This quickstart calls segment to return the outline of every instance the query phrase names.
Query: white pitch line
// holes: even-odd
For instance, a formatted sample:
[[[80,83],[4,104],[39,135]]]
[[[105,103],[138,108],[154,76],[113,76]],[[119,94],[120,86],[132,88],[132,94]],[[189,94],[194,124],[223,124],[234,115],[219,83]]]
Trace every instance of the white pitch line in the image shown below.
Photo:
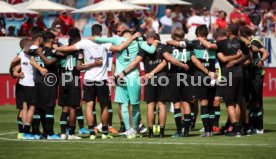
[[[92,144],[124,144],[143,145],[190,145],[209,146],[239,146],[244,147],[244,146],[263,147],[275,147],[276,145],[274,144],[236,144],[218,143],[200,143],[192,142],[188,143],[170,142],[158,142],[140,141],[99,141],[80,141],[76,140],[72,141],[66,140],[58,140],[60,141],[54,140],[22,140],[7,138],[0,138],[0,140],[6,141],[25,142],[31,142],[50,143],[73,143]]]
[[[0,136],[8,135],[13,134],[19,133],[17,132],[6,132],[4,133],[0,133]]]

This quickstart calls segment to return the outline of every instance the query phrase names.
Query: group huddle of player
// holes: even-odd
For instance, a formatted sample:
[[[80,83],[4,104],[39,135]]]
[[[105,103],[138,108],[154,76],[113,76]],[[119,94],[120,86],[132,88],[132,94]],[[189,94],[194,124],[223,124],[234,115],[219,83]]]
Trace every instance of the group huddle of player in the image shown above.
[[[148,136],[153,139],[155,130],[155,113],[158,114],[158,129],[160,138],[165,137],[165,129],[168,103],[173,103],[176,132],[172,137],[189,137],[189,130],[194,128],[197,115],[197,105],[200,104],[200,114],[204,128],[201,137],[212,137],[214,132],[219,132],[228,136],[236,136],[263,133],[263,106],[262,95],[264,71],[264,62],[269,55],[259,39],[253,37],[253,32],[248,27],[230,24],[227,29],[217,29],[213,36],[215,40],[207,40],[208,30],[205,24],[198,26],[195,33],[197,38],[191,41],[184,39],[185,33],[181,28],[177,28],[172,31],[171,40],[161,44],[159,35],[152,30],[149,30],[143,34],[130,32],[123,22],[115,27],[117,35],[112,37],[101,37],[102,25],[94,24],[91,29],[92,37],[83,40],[78,29],[72,28],[68,30],[69,46],[63,46],[58,41],[58,37],[54,29],[44,30],[38,27],[32,28],[31,39],[22,39],[20,43],[22,51],[12,61],[10,67],[11,75],[19,79],[16,85],[16,104],[19,111],[17,118],[18,122],[18,139],[82,139],[75,132],[77,119],[80,127],[79,134],[88,134],[91,140],[96,139],[98,131],[96,119],[95,106],[98,100],[101,110],[101,131],[103,139],[113,138],[110,133],[118,133],[112,126],[112,118],[113,114],[110,93],[110,83],[115,83],[115,103],[118,103],[118,113],[121,124],[120,130],[127,138],[131,139],[144,132],[141,128],[140,100],[141,86],[145,82],[144,93],[144,99],[147,105]],[[54,115],[56,102],[58,98],[58,105],[62,107],[62,112],[60,116],[60,135],[54,133]],[[219,129],[220,105],[222,98],[227,108],[228,119],[224,127]],[[114,76],[111,80],[108,76],[108,53],[114,53],[112,72]],[[142,81],[139,69],[139,63],[143,61],[145,74]],[[83,86],[80,86],[80,71],[84,71]],[[81,106],[82,100],[86,105],[85,116],[83,114]],[[84,128],[84,116],[87,123],[88,129]],[[43,132],[40,131],[40,122],[43,128]]]

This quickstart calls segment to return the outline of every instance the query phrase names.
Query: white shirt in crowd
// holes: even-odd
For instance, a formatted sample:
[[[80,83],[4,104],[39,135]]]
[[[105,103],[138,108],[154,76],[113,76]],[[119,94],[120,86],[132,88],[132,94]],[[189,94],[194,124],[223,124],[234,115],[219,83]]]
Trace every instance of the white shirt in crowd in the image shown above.
[[[166,34],[170,34],[172,29],[172,18],[171,17],[167,17],[166,15],[164,16],[160,19],[160,23],[162,24],[164,28],[163,27],[162,33]]]
[[[210,25],[214,24],[216,21],[216,17],[212,16],[208,15],[210,16],[202,16],[203,19],[205,24],[208,28],[209,29],[210,29]]]
[[[156,31],[154,32],[159,33],[159,29],[160,25],[158,20],[157,19],[152,22],[152,28]]]
[[[178,13],[178,21],[177,22],[173,22],[172,20],[172,29],[174,29],[178,27],[183,28],[182,23],[182,22],[184,18],[183,14],[182,13]],[[172,18],[172,19],[176,17],[177,15],[174,11],[171,16]]]
[[[19,55],[18,56],[21,60],[21,70],[24,74],[24,78],[20,78],[19,80],[19,84],[21,84],[23,86],[35,86],[35,82],[34,82],[36,70],[30,63],[31,59],[31,56],[27,54],[22,51],[21,51]],[[32,49],[37,49],[38,47],[34,45],[33,45],[29,48]]]
[[[99,81],[106,80],[108,79],[107,56],[108,51],[110,48],[112,44],[108,43],[103,44],[99,44],[91,41],[91,40],[84,39],[75,44],[75,47],[79,50],[81,50],[82,49],[84,53],[84,61],[87,63],[94,63],[95,61],[95,59],[102,58],[102,62],[103,62],[102,66],[96,67],[86,70],[84,77],[85,80],[95,81]]]
[[[188,19],[187,24],[189,26],[190,26],[188,33],[188,34],[193,35],[195,35],[195,31],[197,27],[197,26],[205,24],[205,23],[202,17],[195,15],[196,16],[192,16]]]
[[[167,17],[166,15],[162,17],[161,17],[160,21],[162,25],[171,26],[172,26],[172,18],[171,17]]]

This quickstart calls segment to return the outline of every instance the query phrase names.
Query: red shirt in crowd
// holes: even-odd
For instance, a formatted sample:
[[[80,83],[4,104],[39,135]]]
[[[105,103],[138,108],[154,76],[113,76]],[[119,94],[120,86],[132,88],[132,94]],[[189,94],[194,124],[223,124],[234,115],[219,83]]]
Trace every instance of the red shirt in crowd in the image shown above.
[[[44,29],[45,31],[47,28],[44,22],[39,20],[36,22],[36,26],[37,26]]]
[[[242,17],[245,21],[246,25],[250,25],[251,23],[251,21],[248,15],[247,14],[243,14]]]
[[[18,31],[18,36],[28,36],[29,38],[30,34],[30,31],[31,27],[29,26],[27,22],[24,22],[21,26],[19,32]]]
[[[230,22],[233,23],[237,23],[237,20],[239,22],[242,17],[242,14],[241,13],[237,11],[234,11],[230,13]]]
[[[63,24],[62,27],[63,25],[63,34],[66,34],[68,30],[70,27],[74,27],[74,23],[73,19],[69,16],[66,16],[60,15],[59,18]]]
[[[216,25],[218,28],[225,29],[227,27],[227,23],[226,19],[217,18],[216,21]]]
[[[244,7],[248,7],[249,5],[249,0],[236,0],[236,2],[240,5]]]

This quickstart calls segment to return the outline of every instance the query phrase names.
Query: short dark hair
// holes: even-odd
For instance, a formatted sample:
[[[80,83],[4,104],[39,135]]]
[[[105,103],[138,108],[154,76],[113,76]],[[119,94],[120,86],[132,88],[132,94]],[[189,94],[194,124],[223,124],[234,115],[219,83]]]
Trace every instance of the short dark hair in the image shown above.
[[[70,38],[73,37],[79,37],[80,38],[81,37],[79,29],[75,27],[68,29],[68,34]]]
[[[57,29],[53,27],[48,29],[47,30],[47,31],[52,32],[57,32]]]
[[[218,28],[218,30],[217,28],[214,34],[214,37],[215,39],[219,37],[223,37],[226,36],[227,38],[227,33],[225,29]]]
[[[225,11],[221,10],[220,12],[219,10],[219,14],[224,13],[224,16],[227,17],[227,13]]]
[[[92,35],[95,36],[97,36],[101,34],[102,32],[102,26],[99,24],[94,24],[92,27],[91,32],[92,30]]]
[[[44,42],[48,42],[53,39],[55,39],[55,35],[51,32],[47,31],[48,32],[44,32],[43,36],[43,40]]]
[[[160,35],[157,33],[156,32],[155,37],[154,39],[160,41],[161,41]]]
[[[208,29],[206,25],[199,25],[196,29],[195,33],[198,38],[200,36],[207,37],[209,32],[208,33]]]
[[[34,19],[32,18],[28,18],[27,20],[27,24],[33,24],[34,23]]]
[[[81,37],[80,32],[78,28],[73,27],[68,30],[69,40],[69,45],[71,45],[81,40]]]
[[[245,26],[241,26],[239,29],[240,35],[244,37],[249,37],[253,35],[253,32],[249,27]]]
[[[38,27],[33,27],[31,30],[31,36],[33,41],[34,41],[38,38],[43,38],[43,34],[44,30],[42,28]]]
[[[36,34],[42,33],[45,31],[40,27],[32,27],[31,32],[31,36],[32,36]]]
[[[239,25],[237,24],[229,24],[228,26],[228,30],[232,35],[236,35],[237,37],[239,29]]]
[[[31,40],[27,38],[22,38],[24,39],[21,39],[19,44],[21,49],[22,49],[27,45],[25,44],[31,43]]]

